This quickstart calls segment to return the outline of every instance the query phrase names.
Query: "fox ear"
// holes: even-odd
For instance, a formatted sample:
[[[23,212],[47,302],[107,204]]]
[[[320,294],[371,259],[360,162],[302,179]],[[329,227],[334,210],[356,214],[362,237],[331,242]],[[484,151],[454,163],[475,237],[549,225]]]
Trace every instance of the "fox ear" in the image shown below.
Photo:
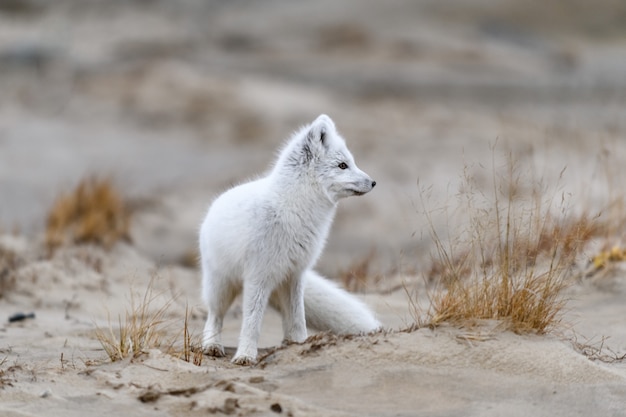
[[[329,141],[331,136],[335,131],[335,126],[331,118],[323,114],[317,118],[305,129],[306,135],[301,145],[299,160],[303,163],[307,164],[315,158],[324,155],[327,151],[329,147]]]
[[[318,149],[316,150],[324,151],[328,149],[328,137],[335,129],[334,123],[330,117],[324,114],[322,114],[311,123],[306,139],[307,144],[311,147],[311,150]]]

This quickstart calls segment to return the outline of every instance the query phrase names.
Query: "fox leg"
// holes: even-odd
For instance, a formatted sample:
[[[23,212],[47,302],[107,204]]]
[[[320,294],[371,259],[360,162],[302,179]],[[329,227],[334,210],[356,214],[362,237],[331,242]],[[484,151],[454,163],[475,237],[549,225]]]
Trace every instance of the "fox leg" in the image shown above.
[[[202,344],[204,353],[210,356],[219,357],[225,356],[224,348],[221,342],[221,331],[223,323],[223,315],[222,315],[210,308],[203,332],[203,340]]]
[[[244,277],[243,300],[243,319],[238,348],[232,362],[241,365],[250,365],[256,362],[259,338],[263,317],[268,304],[272,289],[268,284],[269,280],[260,279],[256,277],[251,279]]]
[[[279,290],[278,297],[280,305],[279,309],[282,314],[284,335],[285,341],[303,342],[307,337],[307,333],[304,304],[304,287],[301,275],[287,280],[281,286]]]
[[[281,314],[285,341],[292,341],[301,342],[305,340],[307,336],[307,331],[304,304],[304,284],[302,279],[291,279],[285,281],[278,286],[270,298],[270,305],[274,308]]]
[[[237,293],[235,288],[225,280],[218,279],[214,279],[210,281],[205,276],[205,298],[208,310],[207,318],[203,333],[202,345],[204,353],[210,356],[221,357],[225,356],[224,349],[221,340],[221,334],[223,323],[223,319],[228,309],[232,303]]]

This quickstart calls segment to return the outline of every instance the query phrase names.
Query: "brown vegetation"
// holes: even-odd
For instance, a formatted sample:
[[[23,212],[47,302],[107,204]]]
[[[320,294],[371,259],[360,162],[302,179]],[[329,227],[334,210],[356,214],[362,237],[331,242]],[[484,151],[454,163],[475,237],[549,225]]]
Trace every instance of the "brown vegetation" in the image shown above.
[[[114,330],[110,322],[107,330],[96,326],[96,336],[107,354],[110,360],[114,362],[129,357],[136,357],[150,349],[161,347],[165,336],[166,314],[171,302],[166,303],[162,306],[153,309],[153,304],[158,296],[153,293],[152,281],[138,304],[136,300],[136,295],[131,292],[130,305],[130,310],[127,310],[124,319],[120,316],[118,320],[119,329]]]
[[[56,201],[48,214],[46,224],[46,246],[51,251],[64,243],[94,243],[109,248],[119,240],[129,240],[130,212],[127,205],[110,180],[92,177],[81,181],[71,193],[60,196]]]
[[[579,342],[576,334],[574,334],[571,342],[574,348],[589,359],[593,361],[598,361],[606,363],[626,362],[626,353],[620,354],[616,352],[606,345],[606,341],[609,337],[602,336],[598,342],[588,339],[583,342]]]
[[[203,361],[204,355],[201,345],[201,341],[199,337],[195,337],[189,330],[189,323],[190,311],[188,306],[185,311],[185,315],[182,333],[182,347],[178,344],[173,344],[168,351],[169,354],[197,366],[201,366]]]
[[[131,292],[130,303],[130,309],[126,311],[124,318],[118,317],[118,327],[115,331],[110,321],[107,330],[96,326],[96,337],[112,362],[118,361],[126,358],[135,358],[151,349],[162,349],[169,354],[197,366],[201,366],[203,359],[203,352],[200,346],[200,338],[191,334],[188,323],[191,312],[186,308],[182,331],[172,337],[168,335],[168,330],[175,328],[175,321],[166,317],[174,300],[162,301],[160,294],[155,294],[153,290],[153,281],[151,281],[141,299],[137,302],[137,296]],[[182,342],[178,341],[182,332]]]
[[[346,269],[339,271],[338,275],[338,279],[348,291],[362,293],[380,280],[381,276],[372,273],[371,269],[372,263],[376,256],[376,252],[373,248],[368,254],[361,259],[356,261]]]
[[[565,274],[588,240],[604,232],[605,228],[598,218],[588,215],[568,216],[563,204],[555,211],[554,196],[545,201],[546,192],[537,184],[532,184],[533,198],[520,199],[514,191],[520,189],[521,176],[517,173],[513,162],[509,162],[508,176],[501,176],[493,171],[493,193],[478,205],[474,199],[477,194],[472,177],[466,174],[465,181],[470,197],[462,196],[469,226],[458,239],[444,241],[439,235],[430,217],[431,233],[436,249],[433,265],[427,275],[430,280],[439,284],[444,288],[429,295],[431,303],[426,313],[414,303],[413,308],[417,321],[435,326],[443,322],[456,322],[480,319],[501,319],[507,328],[516,332],[531,332],[544,333],[558,323],[565,301],[561,292],[568,284]]]

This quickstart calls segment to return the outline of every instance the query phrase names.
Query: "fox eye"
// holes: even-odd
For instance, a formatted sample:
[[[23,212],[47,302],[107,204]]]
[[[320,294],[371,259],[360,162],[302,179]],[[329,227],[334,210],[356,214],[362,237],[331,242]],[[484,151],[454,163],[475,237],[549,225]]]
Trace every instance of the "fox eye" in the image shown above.
[[[343,170],[347,169],[348,167],[348,165],[344,162],[340,162],[342,163],[339,163],[338,167]]]

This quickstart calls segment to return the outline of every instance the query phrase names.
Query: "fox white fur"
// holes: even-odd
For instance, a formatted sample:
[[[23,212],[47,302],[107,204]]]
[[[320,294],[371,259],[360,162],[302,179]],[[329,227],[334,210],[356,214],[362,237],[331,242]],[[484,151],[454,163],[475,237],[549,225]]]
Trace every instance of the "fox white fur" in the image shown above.
[[[330,117],[321,115],[309,125],[302,128],[287,142],[270,172],[264,177],[237,186],[220,195],[212,204],[201,226],[199,238],[203,279],[203,298],[208,308],[208,315],[203,334],[203,350],[209,355],[224,356],[221,335],[223,318],[236,296],[243,292],[243,319],[238,348],[232,361],[245,366],[255,362],[262,319],[268,303],[282,314],[285,341],[303,342],[307,336],[307,327],[343,334],[375,331],[381,326],[367,306],[355,297],[311,269],[322,252],[340,198],[368,193],[376,184],[367,174],[359,169]]]

